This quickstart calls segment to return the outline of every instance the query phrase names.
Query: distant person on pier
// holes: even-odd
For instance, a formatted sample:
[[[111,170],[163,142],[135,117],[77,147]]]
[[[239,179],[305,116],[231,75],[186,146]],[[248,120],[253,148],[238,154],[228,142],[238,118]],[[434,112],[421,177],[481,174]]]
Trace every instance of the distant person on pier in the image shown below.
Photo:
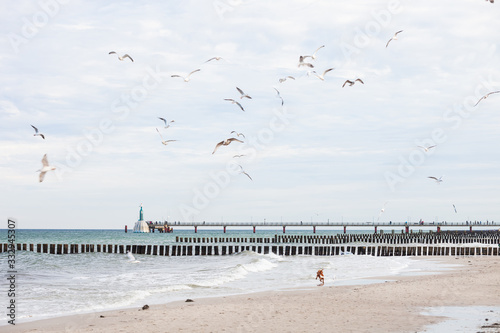
[[[319,286],[323,286],[324,284],[324,278],[323,269],[321,269],[317,271],[316,279],[318,279],[318,277],[321,283]]]

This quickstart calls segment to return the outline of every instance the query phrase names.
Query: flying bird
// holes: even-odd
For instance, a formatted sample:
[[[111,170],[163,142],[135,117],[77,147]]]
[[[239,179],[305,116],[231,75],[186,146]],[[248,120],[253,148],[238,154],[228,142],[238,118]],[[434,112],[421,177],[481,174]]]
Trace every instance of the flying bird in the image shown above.
[[[438,178],[437,177],[429,176],[430,177],[426,177],[434,180],[439,184],[441,181],[442,183],[442,176]]]
[[[279,79],[279,83],[283,83],[284,82],[288,79],[296,80],[295,79],[293,76],[287,76],[283,78],[281,78]]]
[[[303,59],[308,58],[306,57],[310,57],[313,60],[317,59],[316,58],[316,54],[318,51],[319,50],[324,47],[326,46],[324,45],[323,45],[319,47],[314,51],[313,55],[309,55],[303,56]]]
[[[481,97],[478,101],[474,106],[476,106],[481,100],[486,99],[489,95],[497,93],[500,93],[500,91],[495,91],[491,92]]]
[[[342,86],[342,88],[347,84],[349,84],[349,86],[353,86],[354,85],[356,81],[358,81],[363,84],[365,83],[360,79],[358,77],[357,79],[353,81],[349,80],[346,80]]]
[[[242,143],[244,142],[236,138],[228,138],[230,139],[226,139],[216,144],[214,151],[211,153],[213,154],[215,153],[217,149],[221,146],[225,146],[229,145],[232,141],[236,141]]]
[[[432,148],[436,147],[436,145],[433,145],[428,147],[420,146],[416,146],[423,149],[424,149],[425,152],[427,152]]]
[[[233,102],[231,103],[233,104],[237,104],[243,112],[244,111],[245,111],[241,104],[233,99],[224,99],[224,100]]]
[[[457,212],[455,205],[453,203],[453,207],[456,214]]]
[[[304,62],[304,56],[300,56],[299,58],[299,62],[298,67],[300,68],[301,66],[305,66],[311,68],[315,68],[313,67],[315,66],[310,63]]]
[[[42,159],[42,167],[39,171],[38,169],[37,172],[40,172],[39,177],[39,182],[43,182],[45,175],[48,171],[51,171],[57,169],[53,166],[50,166],[48,162],[47,155],[48,154],[45,154]]]
[[[164,140],[159,130],[156,127],[156,129],[159,134],[160,135],[162,144],[166,145],[170,142],[178,141],[176,140]]]
[[[34,137],[35,136],[41,136],[43,140],[44,139],[45,139],[44,135],[40,133],[39,132],[39,131],[35,126],[31,125],[35,131]]]
[[[179,77],[183,79],[185,83],[186,82],[190,81],[190,77],[193,73],[201,71],[199,70],[201,69],[197,69],[191,72],[185,77],[184,77],[180,75],[174,74],[176,75],[171,75],[171,77]]]
[[[379,221],[379,220],[381,216],[385,211],[385,207],[387,203],[387,201],[386,201],[383,206],[381,210],[380,211],[377,221]]]
[[[249,174],[244,171],[242,166],[238,164],[240,168],[240,172],[241,174],[245,174],[249,179],[253,181],[253,180]]]
[[[108,53],[111,54],[115,54],[117,55],[119,60],[122,61],[124,61],[125,58],[129,58],[133,63],[135,61],[127,54],[122,55],[124,56],[119,56],[115,51],[111,51],[111,52]]]
[[[234,155],[233,158],[237,158],[242,157],[247,155],[241,154],[237,155]]]
[[[211,61],[214,60],[218,61],[222,59],[222,57],[213,57],[204,62],[207,63]]]
[[[240,94],[240,96],[241,94],[240,99],[246,98],[251,99],[253,98],[251,97],[247,94],[243,92],[240,88],[236,87],[237,90]]]
[[[387,48],[389,44],[392,40],[396,40],[399,38],[396,36],[404,30],[399,30],[401,31],[396,32],[392,38],[390,39],[389,40],[386,45],[386,49]]]
[[[323,81],[325,80],[324,75],[325,77],[325,74],[335,69],[333,68],[328,68],[330,69],[326,69],[323,73],[324,74],[319,75],[315,72],[317,71],[308,72],[308,76],[310,74],[312,74],[318,78]]]
[[[170,127],[170,123],[172,123],[176,121],[174,120],[168,121],[165,119],[161,117],[158,117],[158,119],[162,120],[164,122],[165,126],[164,128],[166,129],[166,128]]]
[[[231,134],[235,133],[237,136],[243,136],[244,139],[245,137],[246,136],[242,133],[239,133],[235,131],[231,131]]]
[[[277,93],[277,97],[281,99],[281,104],[283,107],[284,102],[283,98],[281,96],[279,91],[275,88],[273,89],[275,89]]]

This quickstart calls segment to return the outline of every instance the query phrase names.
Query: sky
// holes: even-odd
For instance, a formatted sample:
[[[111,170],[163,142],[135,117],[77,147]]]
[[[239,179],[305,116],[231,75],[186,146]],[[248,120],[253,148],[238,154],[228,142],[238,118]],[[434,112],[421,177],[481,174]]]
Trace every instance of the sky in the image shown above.
[[[0,209],[2,219],[15,218],[18,228],[118,229],[135,224],[142,203],[145,220],[251,222],[276,221],[351,222],[500,220],[500,95],[492,94],[475,105],[487,93],[500,90],[500,56],[499,51],[500,7],[482,0],[405,1],[401,0],[319,1],[315,0],[115,1],[39,0],[2,2],[0,16]],[[44,153],[55,170],[47,173],[43,182],[38,179]],[[232,131],[245,135],[214,152],[217,142],[236,136]],[[299,56],[311,55],[322,46],[307,62],[315,67],[299,66]],[[185,75],[197,69],[188,82],[170,75]],[[345,81],[359,78],[364,82],[343,86]],[[132,56],[121,61],[111,51]],[[252,97],[241,99],[236,86]],[[167,129],[158,117],[173,121]],[[34,136],[33,124],[46,137]],[[245,111],[225,99],[235,99]],[[330,68],[322,80],[315,76]],[[178,140],[163,145],[158,130],[164,140]],[[214,56],[222,59],[205,62]],[[397,39],[387,42],[399,31]],[[443,178],[439,183],[429,177]],[[278,79],[293,76],[282,83]]]

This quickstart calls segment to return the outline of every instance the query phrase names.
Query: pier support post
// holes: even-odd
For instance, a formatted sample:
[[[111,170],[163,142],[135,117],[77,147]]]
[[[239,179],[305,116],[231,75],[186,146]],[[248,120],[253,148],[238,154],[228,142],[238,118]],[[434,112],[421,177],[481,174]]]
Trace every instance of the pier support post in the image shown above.
[[[127,225],[125,225],[125,233],[127,233]]]
[[[286,226],[283,226],[283,234],[285,234]]]
[[[343,229],[345,235],[346,233],[346,227],[344,224]]]
[[[313,232],[315,235],[316,231],[316,226],[313,226]]]
[[[470,227],[470,232],[472,232],[472,224]]]
[[[197,226],[194,227],[194,232],[197,233]]]
[[[256,233],[256,226],[253,226],[253,233]]]
[[[375,226],[374,229],[375,229],[374,232],[376,235],[377,231],[377,226]]]
[[[226,226],[223,227],[223,232],[226,233]]]

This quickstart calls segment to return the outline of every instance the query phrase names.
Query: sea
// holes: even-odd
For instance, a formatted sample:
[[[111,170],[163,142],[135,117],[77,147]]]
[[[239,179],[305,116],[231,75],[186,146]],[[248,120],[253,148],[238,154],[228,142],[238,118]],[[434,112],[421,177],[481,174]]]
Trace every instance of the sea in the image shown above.
[[[325,285],[339,287],[356,284],[379,283],[401,275],[436,274],[454,267],[441,265],[437,261],[406,257],[376,257],[363,255],[313,256],[308,255],[282,256],[271,254],[260,254],[249,251],[223,256],[182,256],[176,257],[134,254],[132,259],[125,254],[92,253],[56,255],[24,251],[15,251],[15,297],[8,297],[9,280],[8,253],[0,253],[1,291],[1,305],[4,310],[14,298],[16,306],[16,323],[75,314],[88,313],[127,308],[140,308],[144,305],[161,304],[182,300],[243,294],[274,290],[289,291],[300,289],[318,288],[319,281],[315,279],[317,270],[324,269]],[[235,230],[224,233],[220,230],[200,230],[195,234],[193,230],[176,230],[171,234],[161,233],[140,234],[118,230],[34,230],[18,229],[15,234],[17,243],[39,244],[117,244],[121,245],[158,244],[168,245],[176,243],[176,237],[271,237],[282,234],[281,230]],[[0,311],[0,325],[8,325],[7,311]],[[312,235],[312,231],[303,230],[287,231],[287,234]],[[0,231],[0,243],[7,243],[7,229]],[[343,231],[329,230],[322,233],[330,235]],[[373,230],[358,230],[357,233],[372,233]]]

